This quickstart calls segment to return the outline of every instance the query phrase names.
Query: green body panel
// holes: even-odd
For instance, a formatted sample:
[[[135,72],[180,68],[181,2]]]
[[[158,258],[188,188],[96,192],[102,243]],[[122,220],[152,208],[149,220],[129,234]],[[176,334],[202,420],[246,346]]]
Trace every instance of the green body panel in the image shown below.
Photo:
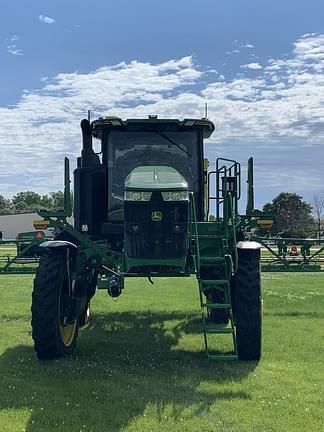
[[[134,169],[127,177],[125,181],[125,190],[133,190],[150,191],[159,190],[163,191],[182,190],[187,190],[188,186],[186,181],[174,168],[166,166],[142,166]]]
[[[25,232],[18,233],[17,238],[17,240],[24,241],[29,240],[33,240],[39,238],[45,238],[45,234],[43,231],[39,230],[35,231]],[[38,234],[41,233],[41,236]]]
[[[150,274],[150,269],[149,271],[150,266],[161,266],[166,268],[169,267],[174,267],[174,272],[173,276],[178,276],[178,273],[184,272],[186,267],[186,259],[181,258],[165,259],[142,259],[132,258],[125,256],[125,268],[126,272],[130,271],[132,268],[140,266],[147,266],[148,274]],[[152,275],[156,276],[156,272],[153,272]],[[190,270],[193,272],[193,269]],[[164,274],[159,275],[162,276]]]
[[[134,169],[126,178],[124,187],[125,191],[150,191],[153,195],[157,192],[170,191],[188,191],[188,185],[186,181],[178,171],[172,167],[166,166],[141,166]],[[152,258],[144,257],[143,255],[138,257],[128,256],[127,251],[128,249],[132,250],[132,243],[137,240],[125,233],[124,239],[125,251],[125,272],[133,272],[133,269],[141,267],[144,274],[156,273],[156,266],[162,266],[168,274],[171,268],[175,273],[184,272],[187,256],[165,257],[162,258],[154,256],[152,247]],[[165,226],[163,220],[163,214],[165,210],[163,199],[155,210],[151,209],[152,213],[157,213],[161,215],[161,224],[159,230],[163,230],[166,226],[170,228],[170,224]],[[146,213],[146,209],[149,204],[142,202],[138,211]],[[126,205],[132,207],[132,202],[128,201]],[[147,245],[152,244],[145,240]],[[191,215],[189,215],[189,221],[191,219]],[[185,216],[188,217],[188,212]],[[148,245],[145,249],[148,250]]]

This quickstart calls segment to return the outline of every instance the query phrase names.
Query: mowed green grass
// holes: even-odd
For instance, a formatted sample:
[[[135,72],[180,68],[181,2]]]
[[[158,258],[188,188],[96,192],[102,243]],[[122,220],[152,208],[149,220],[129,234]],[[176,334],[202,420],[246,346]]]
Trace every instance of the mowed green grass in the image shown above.
[[[264,309],[264,323],[263,356],[261,362],[211,362],[206,359],[203,348],[197,288],[194,279],[155,279],[153,287],[146,279],[128,279],[123,295],[115,301],[100,290],[93,300],[91,325],[80,331],[77,354],[52,362],[38,362],[34,355],[30,330],[30,311],[32,276],[0,276],[0,432],[94,431],[98,432],[131,431],[198,431],[268,432],[273,431],[324,431],[324,274],[277,274],[263,275]]]

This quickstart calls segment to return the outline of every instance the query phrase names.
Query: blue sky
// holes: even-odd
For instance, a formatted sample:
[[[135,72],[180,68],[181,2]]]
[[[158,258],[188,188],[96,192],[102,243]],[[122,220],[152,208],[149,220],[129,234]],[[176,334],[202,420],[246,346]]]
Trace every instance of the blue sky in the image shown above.
[[[206,145],[206,153],[212,161],[218,156],[236,158],[244,164],[250,155],[255,157],[257,206],[261,206],[282,191],[297,192],[311,202],[313,195],[324,191],[324,77],[324,5],[322,1],[233,1],[210,0],[190,1],[179,0],[169,1],[123,0],[116,2],[99,0],[95,2],[32,0],[19,7],[13,2],[2,2],[0,41],[1,78],[0,87],[0,195],[11,196],[22,190],[34,190],[44,194],[62,188],[63,156],[70,155],[72,164],[80,150],[79,122],[90,107],[94,115],[111,114],[126,118],[157,114],[161,117],[201,117],[204,112],[204,102],[208,102],[210,118],[218,129]]]

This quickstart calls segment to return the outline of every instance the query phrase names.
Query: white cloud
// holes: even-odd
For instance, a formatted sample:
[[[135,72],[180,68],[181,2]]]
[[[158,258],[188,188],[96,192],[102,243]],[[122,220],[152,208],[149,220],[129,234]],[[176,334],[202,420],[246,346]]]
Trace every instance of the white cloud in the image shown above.
[[[19,39],[20,38],[16,35],[12,35],[12,36],[6,39],[7,43],[7,52],[13,55],[17,56],[21,56],[23,55],[23,51],[19,48],[18,48],[16,43]]]
[[[53,24],[57,21],[55,19],[45,15],[39,15],[38,18],[40,22],[47,24]]]
[[[245,43],[247,44],[242,45],[242,48],[250,48],[250,49],[254,48],[254,45],[250,43]]]
[[[242,65],[241,64],[241,68],[246,69],[257,70],[262,69],[262,67],[259,63],[253,62],[248,64]]]
[[[23,55],[23,51],[21,49],[17,48],[18,47],[14,44],[12,44],[7,46],[7,52],[13,55],[17,56],[21,56]]]
[[[261,180],[270,187],[276,177],[281,185],[284,179],[280,172],[292,173],[290,188],[302,188],[306,184],[302,167],[308,160],[315,178],[322,179],[314,188],[324,184],[320,147],[324,140],[324,92],[323,57],[324,35],[311,35],[300,38],[295,42],[291,55],[284,59],[270,59],[265,67],[258,67],[258,77],[245,76],[246,67],[237,78],[229,80],[196,66],[191,56],[155,64],[136,61],[103,67],[88,73],[62,73],[53,78],[44,79],[40,90],[26,92],[15,108],[0,108],[0,148],[1,152],[0,167],[1,185],[7,184],[2,193],[13,193],[28,188],[44,192],[62,188],[62,161],[65,154],[74,161],[80,150],[79,120],[87,115],[87,110],[91,108],[93,117],[106,114],[119,116],[123,118],[141,117],[153,114],[168,118],[200,117],[204,116],[204,105],[207,100],[209,117],[216,123],[216,131],[207,146],[209,155],[213,158],[221,154],[245,158],[252,153],[271,168],[273,175]],[[288,167],[289,157],[300,163],[300,171],[296,173],[294,166]],[[273,158],[283,152],[288,153],[285,161]],[[229,146],[235,144],[234,155],[227,152]],[[52,172],[49,186],[48,166]],[[306,152],[301,150],[306,144],[310,146]],[[317,156],[311,157],[315,150]],[[307,191],[311,186],[307,183]]]
[[[68,74],[60,74],[53,79],[43,80],[44,87],[38,91],[26,92],[15,108],[0,108],[0,115],[3,116],[0,127],[0,148],[3,154],[0,161],[0,170],[3,183],[10,183],[13,173],[21,173],[12,183],[19,182],[36,190],[47,191],[48,173],[47,167],[51,165],[51,189],[60,188],[62,183],[60,174],[62,158],[66,153],[74,158],[79,153],[80,141],[79,121],[91,108],[96,116],[105,113],[114,113],[123,117],[131,116],[135,113],[147,116],[147,108],[152,115],[158,108],[168,116],[169,108],[162,103],[169,93],[186,86],[195,84],[203,74],[194,66],[191,56],[154,65],[135,61],[128,64],[124,63],[108,67],[103,67],[87,74],[72,73]],[[173,103],[176,111],[179,101],[176,97]],[[192,99],[186,105],[196,104]],[[10,152],[5,151],[9,147]]]

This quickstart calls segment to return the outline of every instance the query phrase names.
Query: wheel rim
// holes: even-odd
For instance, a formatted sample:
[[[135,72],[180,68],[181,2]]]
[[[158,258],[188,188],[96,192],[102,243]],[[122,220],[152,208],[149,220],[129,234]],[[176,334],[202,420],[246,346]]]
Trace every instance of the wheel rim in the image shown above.
[[[62,341],[66,347],[70,346],[72,344],[74,337],[76,329],[76,321],[72,322],[74,323],[64,325],[60,323],[59,327],[62,340]]]
[[[69,303],[69,284],[67,275],[65,275],[60,288],[58,311],[59,315],[59,328],[61,339],[63,343],[67,348],[72,345],[75,335],[77,328],[77,321],[75,320],[70,323],[66,323],[67,312]]]

